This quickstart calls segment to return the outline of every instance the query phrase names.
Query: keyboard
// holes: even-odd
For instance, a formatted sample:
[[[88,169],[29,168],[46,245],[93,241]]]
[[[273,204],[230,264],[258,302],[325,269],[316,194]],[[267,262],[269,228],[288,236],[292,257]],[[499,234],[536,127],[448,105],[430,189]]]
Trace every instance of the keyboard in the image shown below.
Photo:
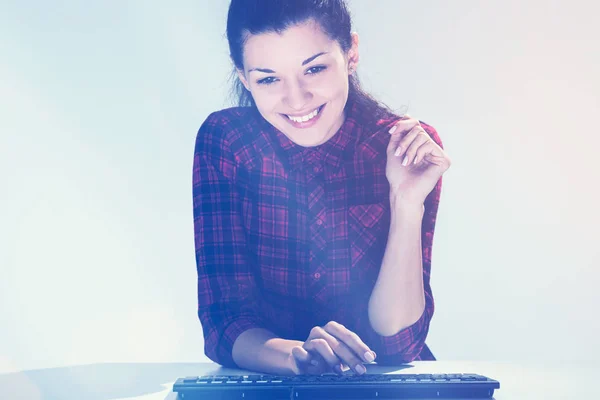
[[[286,399],[290,400],[311,399],[379,399],[404,398],[492,398],[495,389],[499,389],[499,382],[481,375],[461,373],[453,374],[370,374],[356,375],[349,373],[341,375],[331,374],[287,376],[263,375],[228,375],[192,376],[178,379],[173,386],[173,392],[177,392],[180,398],[185,400],[204,399],[239,399],[243,400],[258,399]]]

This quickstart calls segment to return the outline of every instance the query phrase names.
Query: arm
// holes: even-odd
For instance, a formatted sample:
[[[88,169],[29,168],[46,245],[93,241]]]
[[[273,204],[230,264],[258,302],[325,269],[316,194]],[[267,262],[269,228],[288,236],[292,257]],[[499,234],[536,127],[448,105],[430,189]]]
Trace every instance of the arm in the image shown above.
[[[246,331],[241,334],[236,341],[233,347],[233,358],[236,364],[245,369],[280,375],[291,375],[299,373],[292,359],[292,348],[296,346],[302,346],[304,342],[300,341],[283,339],[278,337],[268,330],[260,328],[254,328]]]
[[[232,153],[219,128],[218,119],[209,117],[200,128],[196,141],[193,170],[193,202],[195,251],[198,279],[198,316],[202,325],[205,343],[205,353],[212,360],[227,367],[236,367],[232,354],[232,348],[239,335],[248,329],[260,327],[261,321],[257,313],[254,297],[255,286],[251,268],[245,253],[245,233],[241,222],[240,199],[234,184],[236,172],[236,164]]]
[[[396,198],[394,192],[390,193],[391,218],[387,244],[378,277],[369,298],[367,309],[361,315],[366,316],[361,324],[378,356],[377,362],[395,364],[412,361],[419,356],[424,346],[430,322],[434,312],[434,302],[430,285],[431,257],[435,224],[441,193],[442,181],[440,177],[434,188],[427,196],[423,204],[401,204]],[[442,143],[435,129],[427,125],[423,124],[430,137],[442,148]]]
[[[291,349],[296,346],[302,346],[303,342],[282,339],[264,328],[258,313],[252,267],[245,254],[246,242],[241,217],[241,201],[235,186],[236,166],[234,155],[219,129],[217,120],[209,117],[199,130],[195,151],[193,173],[193,198],[196,257],[198,277],[198,315],[202,324],[205,341],[205,353],[212,360],[224,366],[278,374],[296,374],[291,358]]]
[[[421,226],[423,214],[423,205],[404,205],[398,201],[394,194],[390,194],[391,218],[387,244],[379,274],[371,295],[368,306],[369,321],[374,331],[381,336],[392,336],[412,325],[419,320],[425,310],[425,294],[423,280],[423,267],[421,249]]]
[[[390,231],[381,269],[369,302],[368,311],[369,321],[378,343],[373,347],[377,350],[379,364],[412,362],[420,353],[425,343],[434,309],[434,301],[430,285],[431,255],[434,229],[442,183],[441,179],[420,209],[398,207],[394,207],[393,197],[390,199],[392,205]]]

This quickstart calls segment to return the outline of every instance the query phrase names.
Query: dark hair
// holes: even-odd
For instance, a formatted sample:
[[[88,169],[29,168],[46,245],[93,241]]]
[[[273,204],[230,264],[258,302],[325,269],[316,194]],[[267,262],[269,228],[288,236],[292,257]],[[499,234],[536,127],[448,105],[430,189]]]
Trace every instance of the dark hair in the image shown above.
[[[239,107],[249,106],[257,109],[251,94],[242,83],[237,75],[236,69],[243,70],[243,51],[248,33],[252,35],[275,32],[280,34],[290,27],[311,20],[316,21],[324,32],[330,39],[338,42],[345,54],[352,46],[351,29],[351,16],[344,0],[231,0],[228,13],[227,26],[227,38],[229,43],[230,57],[234,65],[230,80],[234,80],[230,94]],[[362,89],[360,82],[355,72],[349,77],[349,90],[347,106],[352,101],[358,104],[372,120],[365,123],[375,122],[380,119],[397,117],[395,113],[386,105],[376,100]]]

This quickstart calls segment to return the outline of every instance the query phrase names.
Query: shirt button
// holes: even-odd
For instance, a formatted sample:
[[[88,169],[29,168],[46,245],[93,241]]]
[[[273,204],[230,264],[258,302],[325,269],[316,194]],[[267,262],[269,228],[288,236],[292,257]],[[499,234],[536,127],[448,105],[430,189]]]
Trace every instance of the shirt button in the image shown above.
[[[320,171],[320,167],[316,166],[313,168],[313,170],[316,174],[317,173]]]
[[[320,279],[321,275],[321,274],[317,272],[317,273],[314,274],[314,278],[316,279]]]
[[[323,221],[319,219],[316,221],[317,225],[319,225],[319,226],[323,224]]]

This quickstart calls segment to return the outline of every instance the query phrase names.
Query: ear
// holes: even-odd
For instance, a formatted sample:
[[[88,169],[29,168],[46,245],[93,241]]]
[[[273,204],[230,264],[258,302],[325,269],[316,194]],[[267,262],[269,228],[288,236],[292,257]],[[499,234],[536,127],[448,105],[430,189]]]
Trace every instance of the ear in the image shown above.
[[[250,91],[248,83],[245,77],[245,76],[244,72],[238,69],[236,69],[238,76],[240,80],[243,84],[245,86],[246,90]]]
[[[351,35],[352,39],[352,43],[351,47],[348,52],[348,64],[349,68],[352,72],[356,71],[359,60],[359,53],[358,49],[359,43],[359,36],[357,32],[352,32]]]

